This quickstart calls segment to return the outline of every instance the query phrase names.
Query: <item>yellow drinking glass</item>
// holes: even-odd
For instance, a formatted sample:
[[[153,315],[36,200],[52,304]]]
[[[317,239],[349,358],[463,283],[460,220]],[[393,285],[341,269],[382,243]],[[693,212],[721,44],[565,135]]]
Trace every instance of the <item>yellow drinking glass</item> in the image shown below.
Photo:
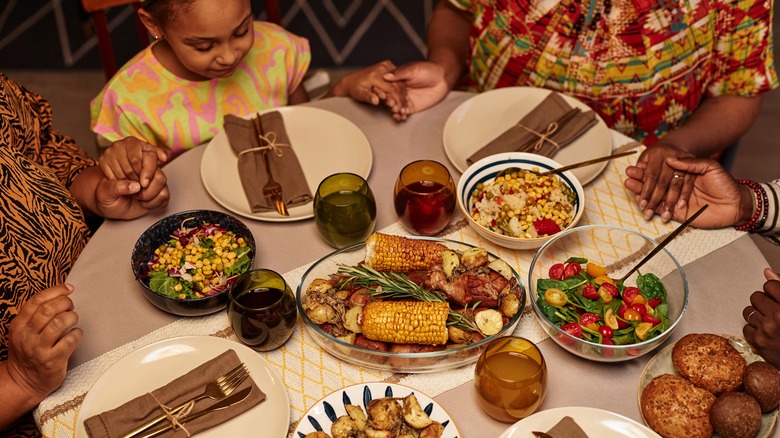
[[[546,392],[547,382],[547,369],[543,356],[535,344],[525,338],[509,336],[498,338],[490,342],[477,361],[474,380],[478,403],[488,415],[501,422],[515,422],[534,413],[542,402]]]

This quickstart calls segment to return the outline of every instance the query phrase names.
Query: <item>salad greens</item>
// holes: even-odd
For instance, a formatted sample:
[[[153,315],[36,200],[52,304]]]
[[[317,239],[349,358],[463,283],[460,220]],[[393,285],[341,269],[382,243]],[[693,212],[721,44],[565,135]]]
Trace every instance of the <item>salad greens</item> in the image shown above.
[[[180,299],[196,299],[218,294],[224,291],[233,284],[240,275],[248,271],[251,265],[252,249],[243,238],[217,224],[203,223],[193,227],[185,226],[186,220],[180,228],[174,231],[169,241],[155,250],[152,258],[148,263],[149,288],[159,294]]]
[[[571,258],[563,264],[558,264],[550,268],[550,278],[542,278],[537,281],[537,304],[545,318],[569,334],[597,344],[614,345],[622,345],[639,343],[659,335],[669,328],[670,322],[668,315],[667,292],[661,280],[654,274],[650,273],[638,275],[636,287],[629,286],[601,274],[607,272],[604,268],[589,262],[584,258]],[[594,272],[600,273],[596,276],[590,275]]]

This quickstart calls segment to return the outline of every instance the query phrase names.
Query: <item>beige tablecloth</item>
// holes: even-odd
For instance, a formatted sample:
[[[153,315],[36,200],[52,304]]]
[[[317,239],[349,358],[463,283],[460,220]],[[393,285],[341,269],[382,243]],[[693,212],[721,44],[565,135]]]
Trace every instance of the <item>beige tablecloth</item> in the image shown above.
[[[67,280],[76,286],[74,298],[86,336],[74,356],[64,385],[44,401],[34,413],[45,436],[72,436],[77,423],[79,406],[88,389],[104,370],[128,353],[155,341],[181,335],[230,335],[224,313],[198,318],[178,318],[153,308],[139,293],[129,268],[130,251],[138,235],[153,222],[173,212],[196,208],[223,209],[207,195],[198,178],[202,146],[185,154],[166,167],[173,200],[165,211],[130,222],[107,221],[92,239]],[[339,361],[320,349],[299,325],[291,340],[281,349],[261,355],[281,373],[291,402],[291,425],[326,394],[353,383],[380,381],[399,382],[439,398],[455,419],[463,436],[496,436],[508,426],[488,418],[477,406],[470,386],[474,365],[432,374],[409,375],[364,369]],[[687,315],[674,337],[697,329],[741,335],[741,311],[750,292],[761,285],[761,271],[767,262],[745,234],[726,229],[713,231],[689,230],[674,241],[668,250],[689,269],[708,270],[711,274],[695,277],[689,275],[692,301]],[[431,158],[449,165],[456,180],[459,175],[444,156],[441,140],[442,125],[453,108],[470,96],[466,93],[452,93],[442,104],[399,125],[382,111],[344,99],[330,99],[310,104],[345,115],[364,131],[374,150],[374,166],[369,181],[379,204],[378,229],[397,234],[407,234],[397,222],[391,204],[393,183],[400,168],[414,159]],[[599,364],[580,359],[560,349],[547,338],[531,315],[519,322],[516,333],[540,343],[550,368],[550,393],[542,408],[569,406],[581,399],[580,405],[602,407],[639,420],[635,390],[646,358],[613,365]],[[245,220],[259,245],[254,267],[267,267],[283,273],[288,283],[295,286],[309,263],[332,250],[318,236],[312,220],[282,224]],[[636,158],[626,157],[610,163],[600,177],[586,187],[586,210],[580,224],[605,223],[632,228],[660,239],[678,224],[644,220],[622,186],[623,170]],[[445,237],[484,246],[514,266],[525,280],[534,251],[514,251],[496,247],[459,222],[457,215]],[[628,138],[613,132],[614,147],[630,143]],[[716,287],[736,275],[740,278],[733,287]],[[736,259],[719,255],[723,251],[740,251]],[[738,274],[729,275],[729,268],[738,264]],[[247,431],[247,436],[258,436],[255,431]]]

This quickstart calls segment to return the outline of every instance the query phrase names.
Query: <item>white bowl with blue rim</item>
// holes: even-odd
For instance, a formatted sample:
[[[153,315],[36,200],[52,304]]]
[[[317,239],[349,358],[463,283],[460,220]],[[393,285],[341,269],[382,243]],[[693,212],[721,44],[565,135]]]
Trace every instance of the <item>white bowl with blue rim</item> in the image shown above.
[[[489,241],[497,245],[512,249],[535,249],[540,247],[555,235],[551,235],[531,238],[517,237],[502,234],[484,227],[473,218],[471,212],[473,206],[471,195],[478,185],[493,182],[498,174],[503,170],[510,168],[517,168],[542,172],[562,167],[560,163],[546,157],[534,154],[522,152],[509,152],[488,156],[474,163],[466,169],[458,181],[457,192],[457,200],[462,212],[476,232]],[[584,190],[581,184],[571,171],[566,171],[555,175],[577,195],[573,203],[572,220],[562,231],[575,227],[583,215],[585,202]]]
[[[366,408],[372,400],[387,397],[400,399],[414,393],[420,405],[430,419],[441,424],[443,428],[442,438],[457,438],[461,435],[449,414],[435,401],[430,397],[412,388],[403,385],[388,383],[373,382],[357,384],[334,391],[312,406],[300,420],[290,438],[303,438],[309,434],[320,432],[331,434],[331,426],[338,418],[347,414],[345,404],[360,406],[366,413]]]

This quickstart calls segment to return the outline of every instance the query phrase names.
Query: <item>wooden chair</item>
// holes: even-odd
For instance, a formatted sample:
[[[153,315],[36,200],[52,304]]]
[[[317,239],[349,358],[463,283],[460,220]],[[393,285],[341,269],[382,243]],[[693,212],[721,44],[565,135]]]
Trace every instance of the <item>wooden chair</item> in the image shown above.
[[[107,80],[111,78],[117,71],[117,67],[106,14],[106,10],[113,7],[121,6],[132,4],[136,11],[140,8],[140,2],[137,0],[82,0],[82,5],[85,11],[91,14],[95,29],[102,66]],[[147,30],[136,13],[135,18],[139,41],[142,47],[149,45],[149,36]]]

